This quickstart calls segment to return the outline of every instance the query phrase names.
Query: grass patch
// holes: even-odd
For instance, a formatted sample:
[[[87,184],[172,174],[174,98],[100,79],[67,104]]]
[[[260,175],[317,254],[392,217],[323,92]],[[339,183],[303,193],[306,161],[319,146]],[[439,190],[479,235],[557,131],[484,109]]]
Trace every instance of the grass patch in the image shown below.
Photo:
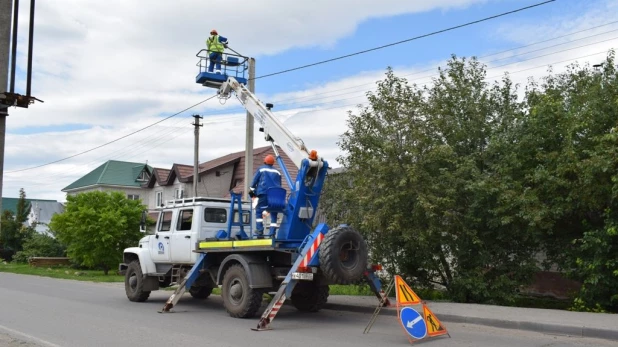
[[[376,296],[371,290],[368,285],[330,285],[330,295],[338,295],[361,296]]]
[[[33,267],[27,264],[12,264],[14,263],[4,264],[0,263],[0,272],[40,276],[63,279],[68,279],[84,281],[101,282],[124,282],[124,277],[116,274],[112,271],[107,275],[104,274],[102,270],[81,270],[65,266]]]
[[[548,309],[567,310],[572,306],[572,300],[564,300],[547,297],[520,296],[518,296],[515,301],[511,306],[519,307]]]
[[[330,285],[330,295],[342,295],[365,296],[374,296],[368,286],[364,285]],[[215,295],[221,295],[221,288],[217,287],[218,288],[214,288],[212,294]],[[178,286],[170,286],[172,287],[162,288],[162,290],[169,291],[174,291]]]

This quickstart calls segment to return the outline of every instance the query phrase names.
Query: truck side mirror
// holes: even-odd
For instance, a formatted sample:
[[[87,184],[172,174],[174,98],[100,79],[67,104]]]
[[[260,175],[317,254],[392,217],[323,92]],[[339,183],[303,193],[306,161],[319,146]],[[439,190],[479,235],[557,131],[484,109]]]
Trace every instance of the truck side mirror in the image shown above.
[[[142,214],[140,224],[140,232],[144,233],[146,232],[146,228],[147,214],[145,210],[141,212],[143,213]]]

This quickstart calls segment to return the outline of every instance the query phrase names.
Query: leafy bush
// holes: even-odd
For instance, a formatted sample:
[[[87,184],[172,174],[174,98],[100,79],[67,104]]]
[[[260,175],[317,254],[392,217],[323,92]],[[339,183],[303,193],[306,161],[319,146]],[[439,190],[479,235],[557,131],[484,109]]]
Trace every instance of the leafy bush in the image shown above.
[[[36,233],[34,233],[24,240],[23,246],[23,250],[16,253],[13,258],[13,262],[18,263],[27,263],[29,257],[61,257],[65,255],[65,247],[57,240],[47,235]]]

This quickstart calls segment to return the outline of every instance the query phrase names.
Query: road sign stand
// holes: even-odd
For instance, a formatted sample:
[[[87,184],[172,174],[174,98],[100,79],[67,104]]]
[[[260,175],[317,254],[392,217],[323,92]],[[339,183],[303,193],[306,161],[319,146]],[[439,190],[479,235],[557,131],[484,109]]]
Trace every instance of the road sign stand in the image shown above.
[[[435,315],[429,308],[423,300],[422,304],[423,312],[423,316],[426,322],[427,326],[427,334],[429,337],[433,337],[442,335],[447,334],[451,338],[450,334],[439,320]]]
[[[429,337],[433,337],[446,335],[450,338],[450,334],[434,313],[430,310],[425,301],[421,299],[403,279],[400,275],[395,275],[389,283],[386,290],[381,299],[364,331],[364,335],[368,333],[377,319],[381,309],[388,300],[388,296],[393,287],[395,290],[396,300],[397,318],[406,334],[408,339],[411,344]],[[422,306],[417,310],[411,306]]]
[[[369,333],[370,330],[373,325],[377,319],[377,318],[382,307],[384,307],[384,304],[388,302],[388,296],[390,292],[393,288],[395,281],[394,277],[388,285],[379,302],[370,320],[363,333],[365,334]]]

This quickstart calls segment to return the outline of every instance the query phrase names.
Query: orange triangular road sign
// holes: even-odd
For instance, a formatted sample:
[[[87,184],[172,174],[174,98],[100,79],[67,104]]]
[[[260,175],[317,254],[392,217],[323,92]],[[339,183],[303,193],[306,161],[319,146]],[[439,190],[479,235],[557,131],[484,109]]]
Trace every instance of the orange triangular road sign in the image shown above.
[[[423,316],[424,316],[427,328],[427,335],[432,337],[440,335],[447,334],[447,331],[442,324],[431,310],[423,303]]]
[[[420,298],[408,285],[399,275],[395,275],[396,295],[397,304],[402,305],[412,305],[420,303]]]

